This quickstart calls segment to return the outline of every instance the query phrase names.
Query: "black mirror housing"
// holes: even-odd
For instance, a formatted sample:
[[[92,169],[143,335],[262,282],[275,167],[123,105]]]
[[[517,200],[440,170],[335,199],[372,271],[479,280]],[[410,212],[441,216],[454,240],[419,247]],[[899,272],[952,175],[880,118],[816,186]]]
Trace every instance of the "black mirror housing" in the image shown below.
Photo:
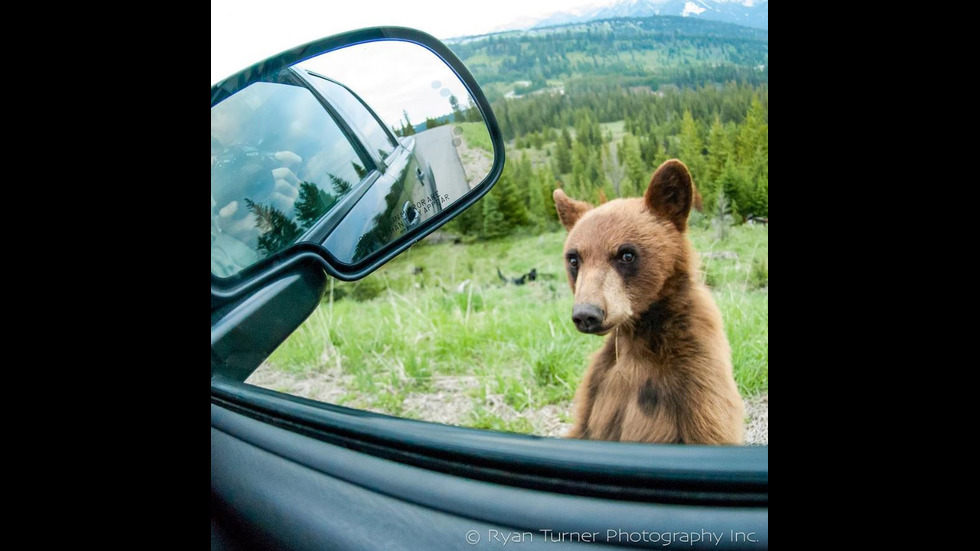
[[[277,277],[299,263],[315,260],[330,276],[347,281],[361,279],[452,219],[488,193],[500,176],[505,162],[502,134],[485,95],[463,63],[440,40],[412,28],[376,27],[335,35],[282,52],[212,85],[212,303],[232,300]],[[303,114],[296,117],[318,130],[292,140],[301,146],[285,147],[275,141],[283,132],[263,134],[264,126],[253,126],[247,135],[226,131],[235,124],[225,124],[239,97],[244,104],[273,103],[268,87],[286,84],[293,95],[278,103],[291,109],[298,89],[323,105],[316,117],[337,122],[338,133],[324,137],[316,120]],[[350,83],[347,78],[316,65],[318,58],[332,52],[366,52],[379,43],[416,45],[408,55],[370,57],[372,62],[356,71],[337,71],[356,81],[363,72],[374,71],[375,82],[385,82],[387,94],[400,86],[417,95],[425,88],[427,101],[439,91],[442,103],[409,115],[410,108],[398,119],[392,103],[370,93],[370,85]],[[492,147],[478,170],[442,168],[464,163],[439,159],[456,159],[464,132],[483,132]],[[388,74],[416,50],[444,63],[442,78],[427,79],[425,71],[418,71],[420,83]],[[317,152],[337,140],[334,136],[347,136],[354,161],[344,163],[349,177],[324,169]],[[222,186],[245,175],[260,175],[264,179],[232,197]],[[260,117],[264,124],[281,118],[280,111],[269,109]],[[367,119],[372,127],[372,137],[357,126]],[[366,113],[358,118],[350,115],[359,109]]]

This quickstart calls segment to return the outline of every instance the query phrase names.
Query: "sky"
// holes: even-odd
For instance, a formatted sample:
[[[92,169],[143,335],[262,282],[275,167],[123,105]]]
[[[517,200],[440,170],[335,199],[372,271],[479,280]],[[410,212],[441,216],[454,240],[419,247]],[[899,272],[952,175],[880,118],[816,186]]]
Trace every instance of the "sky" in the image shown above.
[[[254,63],[284,50],[323,37],[364,27],[391,25],[413,27],[442,39],[491,32],[525,17],[540,17],[583,4],[610,4],[613,0],[587,0],[579,2],[567,0],[494,0],[487,2],[457,1],[359,0],[211,0],[211,80],[212,84]]]
[[[465,86],[448,66],[430,51],[415,44],[397,41],[382,41],[345,48],[330,52],[298,64],[298,66],[329,77],[347,86],[361,97],[388,126],[397,126],[405,113],[414,124],[423,123],[427,117],[436,118],[453,112],[448,98],[455,96],[462,108],[474,102],[470,97]],[[363,67],[385,67],[384,71],[365,71]]]

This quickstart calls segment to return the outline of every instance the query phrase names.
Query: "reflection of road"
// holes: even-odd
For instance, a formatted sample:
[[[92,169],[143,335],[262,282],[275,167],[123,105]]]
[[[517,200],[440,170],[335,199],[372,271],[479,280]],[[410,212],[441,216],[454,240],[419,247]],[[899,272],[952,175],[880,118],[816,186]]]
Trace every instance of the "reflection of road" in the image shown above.
[[[417,151],[431,166],[439,196],[448,195],[449,201],[443,207],[467,193],[469,189],[461,162],[452,143],[453,136],[451,125],[446,125],[423,131],[415,135]]]

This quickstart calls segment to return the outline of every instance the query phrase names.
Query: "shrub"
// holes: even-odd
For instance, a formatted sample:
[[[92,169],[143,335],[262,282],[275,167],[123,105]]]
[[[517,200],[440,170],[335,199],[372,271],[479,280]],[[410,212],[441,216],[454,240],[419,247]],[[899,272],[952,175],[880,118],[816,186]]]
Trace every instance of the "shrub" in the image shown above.
[[[768,260],[765,258],[758,257],[754,259],[749,275],[748,283],[751,288],[759,289],[768,287]]]

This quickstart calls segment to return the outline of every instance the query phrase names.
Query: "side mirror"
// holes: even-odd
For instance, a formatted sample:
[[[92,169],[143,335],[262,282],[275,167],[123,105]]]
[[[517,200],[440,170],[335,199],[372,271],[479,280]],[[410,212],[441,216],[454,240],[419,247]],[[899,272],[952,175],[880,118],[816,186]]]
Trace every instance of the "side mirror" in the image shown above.
[[[303,259],[315,257],[329,274],[347,281],[361,278],[460,213],[489,191],[503,170],[504,154],[501,134],[487,100],[462,62],[435,38],[415,30],[391,27],[367,29],[334,36],[290,50],[257,64],[211,87],[211,254],[212,294],[231,296]]]

